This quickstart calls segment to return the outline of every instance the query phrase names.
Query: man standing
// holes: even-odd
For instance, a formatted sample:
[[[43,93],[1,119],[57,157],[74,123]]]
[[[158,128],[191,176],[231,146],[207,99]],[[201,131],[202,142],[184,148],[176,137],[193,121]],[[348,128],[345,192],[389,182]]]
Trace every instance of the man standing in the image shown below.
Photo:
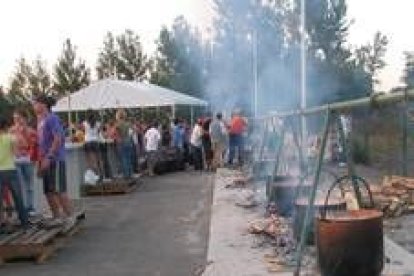
[[[39,149],[39,160],[37,166],[38,174],[43,180],[43,189],[50,208],[56,223],[62,223],[63,218],[68,225],[73,225],[75,218],[72,217],[72,207],[67,194],[66,171],[65,157],[64,132],[63,127],[59,118],[55,114],[51,112],[51,107],[55,104],[54,100],[44,95],[40,95],[33,100],[33,107],[37,117],[37,126]]]
[[[247,125],[246,121],[242,118],[239,111],[235,111],[232,115],[229,132],[229,159],[228,163],[231,165],[233,164],[233,160],[237,150],[239,165],[243,165],[243,133],[245,130]]]
[[[221,113],[217,113],[216,118],[212,122],[209,130],[212,143],[213,153],[213,162],[212,166],[214,170],[220,167],[223,167],[223,156],[227,139],[227,134],[226,127],[223,121],[222,120],[222,115]]]
[[[178,119],[174,119],[172,131],[172,143],[173,147],[177,149],[182,153],[184,149],[185,135],[185,130],[182,124]]]
[[[161,139],[161,137],[160,133],[158,129],[158,123],[154,123],[146,132],[144,138],[145,143],[145,147],[148,157],[147,161],[148,165],[149,173],[150,176],[154,176],[154,170],[157,160],[158,150]]]
[[[192,131],[190,141],[191,146],[192,158],[195,170],[202,170],[203,168],[202,144],[202,139],[203,131],[202,127],[203,121],[199,118]]]

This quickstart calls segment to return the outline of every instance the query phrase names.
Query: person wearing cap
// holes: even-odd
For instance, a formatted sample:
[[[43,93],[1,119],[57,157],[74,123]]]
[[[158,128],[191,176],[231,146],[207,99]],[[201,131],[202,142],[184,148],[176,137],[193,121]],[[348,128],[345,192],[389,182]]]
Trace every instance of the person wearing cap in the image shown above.
[[[54,100],[46,95],[40,95],[34,99],[32,103],[37,119],[37,129],[39,148],[39,160],[37,165],[38,175],[42,178],[44,193],[56,223],[60,223],[67,222],[69,225],[74,223],[72,215],[72,206],[67,194],[66,172],[65,155],[65,147],[64,143],[65,139],[63,126],[58,116],[51,112],[51,108],[54,104]]]

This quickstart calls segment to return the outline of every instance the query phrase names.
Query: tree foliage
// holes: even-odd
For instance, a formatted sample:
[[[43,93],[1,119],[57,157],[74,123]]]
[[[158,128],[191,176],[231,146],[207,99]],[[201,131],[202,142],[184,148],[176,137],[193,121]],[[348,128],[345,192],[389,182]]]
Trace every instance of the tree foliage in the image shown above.
[[[126,30],[125,32],[115,37],[110,31],[105,37],[103,44],[104,44],[103,48],[99,54],[96,68],[98,77],[100,79],[111,77],[115,77],[124,80],[135,80],[140,81],[146,79],[149,67],[149,61],[143,50],[142,45],[140,41],[140,37],[131,30]]]
[[[200,35],[196,29],[193,29],[184,17],[180,16],[175,19],[170,31],[165,25],[161,30],[157,42],[157,52],[153,62],[154,68],[151,74],[151,82],[158,85],[166,87],[188,94],[196,96],[201,96],[203,91],[203,73],[205,69],[204,58],[204,50]]]
[[[45,62],[39,56],[31,65],[25,58],[21,57],[17,62],[16,69],[12,77],[10,84],[9,92],[7,96],[11,102],[15,104],[27,102],[30,98],[49,91],[51,86],[51,78],[46,66]]]
[[[86,86],[90,83],[90,71],[83,60],[77,57],[76,46],[73,45],[70,39],[66,39],[63,45],[62,53],[54,67],[54,90],[60,95],[65,95],[68,93],[72,93]]]
[[[405,57],[405,64],[403,80],[407,88],[411,89],[414,88],[414,52],[406,52],[404,53]]]

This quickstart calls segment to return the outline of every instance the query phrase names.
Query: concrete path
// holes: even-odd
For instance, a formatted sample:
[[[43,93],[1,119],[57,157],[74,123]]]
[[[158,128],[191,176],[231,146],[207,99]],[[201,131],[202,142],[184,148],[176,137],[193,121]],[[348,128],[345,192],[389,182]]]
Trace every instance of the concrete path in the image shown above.
[[[124,196],[89,198],[84,202],[87,216],[86,229],[74,237],[72,241],[55,256],[44,265],[35,265],[29,262],[8,264],[0,268],[0,275],[5,276],[74,276],[98,275],[103,276],[179,276],[196,275],[205,264],[208,238],[211,200],[212,175],[188,172],[167,175],[145,180],[144,185],[131,194]]]

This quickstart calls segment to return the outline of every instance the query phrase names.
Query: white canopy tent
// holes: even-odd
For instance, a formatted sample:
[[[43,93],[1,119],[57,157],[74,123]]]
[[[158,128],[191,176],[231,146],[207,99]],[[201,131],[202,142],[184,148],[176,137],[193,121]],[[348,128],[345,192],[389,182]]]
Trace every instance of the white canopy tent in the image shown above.
[[[191,96],[185,95],[169,89],[164,88],[151,84],[133,81],[125,81],[121,80],[105,79],[96,82],[74,93],[59,100],[52,111],[59,112],[78,111],[111,109],[120,108],[135,108],[156,107],[181,105],[196,106],[208,106],[207,102]]]
[[[173,115],[175,117],[175,108],[179,105],[191,106],[191,114],[193,106],[208,106],[207,102],[191,96],[185,95],[169,89],[164,88],[151,84],[134,81],[127,81],[111,79],[97,81],[86,87],[72,94],[60,99],[53,108],[53,112],[73,112],[91,110],[98,110],[122,108],[136,108],[159,107],[171,107]]]

